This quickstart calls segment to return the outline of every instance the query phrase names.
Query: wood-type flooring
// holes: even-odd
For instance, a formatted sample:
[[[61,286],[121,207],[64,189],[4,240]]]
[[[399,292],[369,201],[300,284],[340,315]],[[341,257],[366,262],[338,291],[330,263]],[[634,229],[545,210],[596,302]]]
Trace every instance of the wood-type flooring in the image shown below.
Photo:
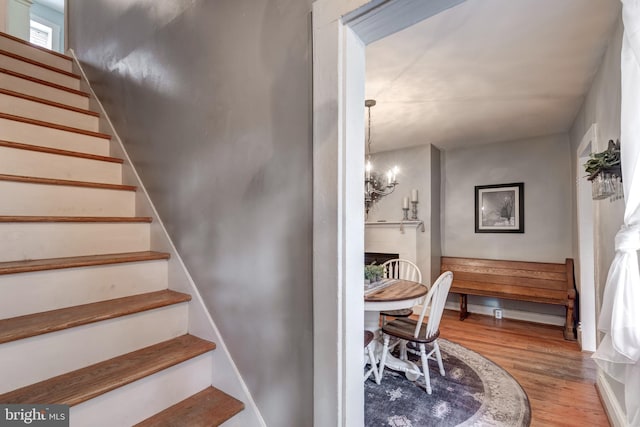
[[[578,343],[564,340],[562,327],[507,319],[498,320],[491,317],[473,313],[464,321],[459,320],[457,311],[445,310],[440,327],[441,337],[460,344],[483,355],[509,372],[521,385],[529,397],[532,413],[532,427],[562,426],[589,427],[610,426],[595,386],[596,378],[596,366],[589,353],[580,351]]]

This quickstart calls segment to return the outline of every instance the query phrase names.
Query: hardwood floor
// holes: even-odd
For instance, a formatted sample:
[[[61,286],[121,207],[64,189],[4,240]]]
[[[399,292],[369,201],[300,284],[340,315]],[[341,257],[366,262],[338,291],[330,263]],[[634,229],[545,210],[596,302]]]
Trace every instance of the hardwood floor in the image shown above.
[[[610,426],[595,387],[596,377],[596,366],[590,357],[591,353],[581,352],[577,343],[564,340],[562,327],[506,319],[498,320],[491,317],[473,313],[464,321],[459,321],[457,311],[445,310],[440,329],[442,338],[458,343],[483,355],[508,371],[521,385],[528,395],[532,411],[532,427],[563,426],[589,427]]]

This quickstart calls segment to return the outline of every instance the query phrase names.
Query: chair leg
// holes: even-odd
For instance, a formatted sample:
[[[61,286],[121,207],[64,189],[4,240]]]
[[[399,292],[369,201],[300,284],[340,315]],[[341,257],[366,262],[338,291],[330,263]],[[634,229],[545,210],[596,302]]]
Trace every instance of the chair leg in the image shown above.
[[[443,364],[439,346],[439,345],[436,339],[433,343],[435,353],[441,376],[445,376],[445,370]]]
[[[390,338],[389,335],[384,335],[384,339],[383,348],[379,364],[379,380],[381,381],[383,376],[386,359],[389,346],[389,342]]]
[[[407,341],[403,340],[401,340],[399,344],[400,346],[400,359],[405,361],[408,360],[407,349]]]
[[[433,394],[432,393],[432,388],[431,388],[429,372],[428,361],[429,358],[427,357],[424,342],[419,345],[423,372],[425,379],[426,390],[429,395]]]
[[[378,366],[376,364],[376,359],[373,351],[371,345],[367,346],[369,361],[371,366],[371,370],[373,373],[376,384],[380,384],[381,380],[380,379],[380,374],[378,370]]]

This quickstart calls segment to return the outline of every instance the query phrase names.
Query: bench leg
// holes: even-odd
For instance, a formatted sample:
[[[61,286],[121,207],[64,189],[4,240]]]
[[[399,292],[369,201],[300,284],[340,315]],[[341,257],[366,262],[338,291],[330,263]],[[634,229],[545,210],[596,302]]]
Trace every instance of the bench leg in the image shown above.
[[[468,318],[467,303],[467,295],[465,294],[460,294],[460,321],[463,321],[467,316]]]
[[[563,333],[565,340],[574,341],[576,340],[573,327],[574,323],[574,301],[569,299],[569,303],[566,307],[566,312],[565,327]]]

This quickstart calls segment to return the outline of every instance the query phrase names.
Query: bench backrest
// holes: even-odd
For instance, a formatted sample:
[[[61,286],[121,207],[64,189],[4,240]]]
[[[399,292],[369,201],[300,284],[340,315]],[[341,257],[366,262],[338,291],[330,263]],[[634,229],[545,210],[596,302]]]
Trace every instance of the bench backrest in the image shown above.
[[[441,257],[441,271],[452,271],[455,278],[450,292],[475,295],[494,296],[504,298],[555,304],[567,304],[569,299],[575,296],[573,280],[573,259],[566,259],[565,264],[534,262],[481,259],[476,258]]]

